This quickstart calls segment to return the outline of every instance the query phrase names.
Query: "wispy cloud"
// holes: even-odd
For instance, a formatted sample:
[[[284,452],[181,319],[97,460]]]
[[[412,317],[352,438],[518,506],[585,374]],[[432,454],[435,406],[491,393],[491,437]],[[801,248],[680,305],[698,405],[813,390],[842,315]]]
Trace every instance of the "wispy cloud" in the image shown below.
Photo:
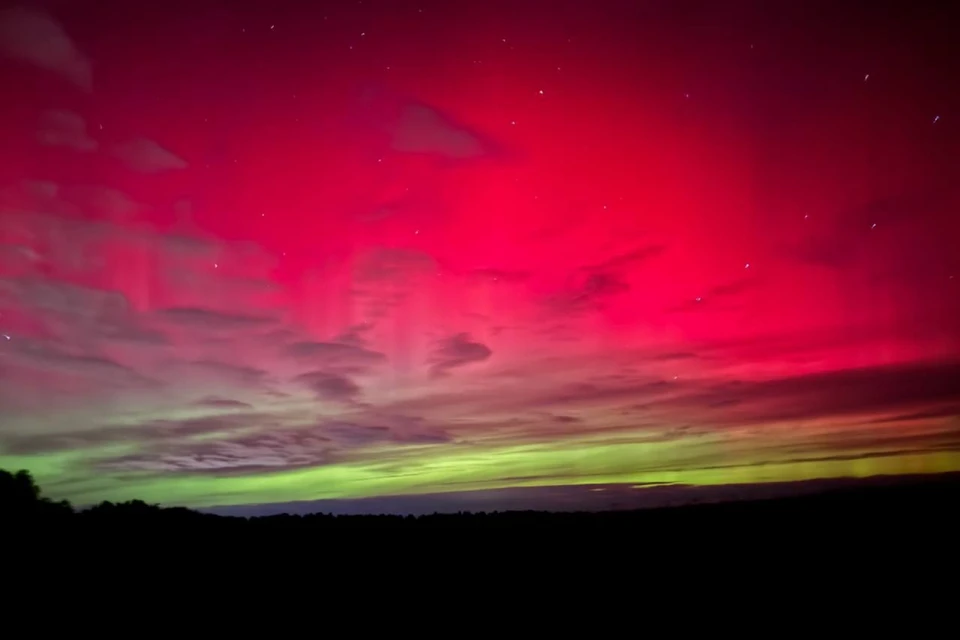
[[[60,75],[79,88],[87,92],[92,91],[92,70],[90,60],[78,49],[59,23],[46,13],[32,8],[16,7],[0,11],[0,47],[8,55]]]
[[[468,333],[459,333],[437,342],[431,354],[429,361],[431,375],[439,377],[448,374],[450,370],[474,363],[482,362],[490,358],[493,353],[490,348],[483,344],[472,340]]]
[[[647,244],[615,255],[600,262],[582,266],[570,273],[562,289],[546,299],[547,308],[551,311],[563,314],[581,314],[597,310],[610,300],[631,290],[631,286],[627,279],[628,274],[643,266],[647,262],[661,255],[667,249],[662,244]]]
[[[220,409],[253,409],[252,405],[245,402],[240,401],[227,398],[222,398],[214,396],[210,396],[197,401],[196,405],[202,407]]]
[[[419,103],[410,103],[403,108],[393,133],[393,148],[404,153],[430,154],[450,159],[461,160],[503,155],[504,149],[489,137],[457,121],[452,117],[430,106]]]
[[[386,360],[386,355],[347,343],[336,342],[299,341],[288,345],[284,350],[286,354],[303,362],[326,368],[343,371],[358,372],[363,371]]]
[[[326,400],[351,403],[355,401],[361,393],[361,389],[358,384],[348,377],[344,375],[327,371],[315,371],[298,375],[296,381],[306,385],[320,400]]]
[[[98,463],[101,468],[117,471],[147,471],[185,473],[238,473],[314,467],[342,461],[367,448],[391,444],[395,446],[419,446],[440,444],[449,440],[442,431],[406,417],[370,414],[357,416],[355,420],[324,420],[311,424],[306,423],[291,427],[262,428],[239,434],[230,435],[230,431],[251,423],[252,416],[219,417],[162,426],[161,434],[210,433],[212,429],[227,435],[215,440],[187,441],[159,437],[152,430],[145,436],[147,448],[144,453],[107,458]]]
[[[49,110],[41,113],[38,135],[38,139],[41,144],[51,146],[60,146],[81,152],[89,152],[96,151],[99,147],[98,141],[88,134],[86,120],[80,115],[68,110]]]
[[[184,169],[188,167],[188,163],[156,142],[146,138],[136,138],[129,141],[115,145],[112,151],[114,155],[127,165],[132,170],[144,173],[159,173],[165,171]]]
[[[156,315],[162,319],[174,325],[213,332],[238,329],[261,328],[266,327],[274,323],[274,319],[268,317],[226,312],[197,308],[171,308],[157,311]]]

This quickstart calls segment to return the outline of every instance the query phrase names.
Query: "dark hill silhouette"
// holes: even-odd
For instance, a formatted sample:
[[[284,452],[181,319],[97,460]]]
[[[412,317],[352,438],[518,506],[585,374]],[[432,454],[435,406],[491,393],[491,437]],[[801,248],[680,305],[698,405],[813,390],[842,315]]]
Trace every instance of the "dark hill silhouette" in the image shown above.
[[[754,584],[773,584],[761,574],[797,585],[813,576],[843,586],[853,576],[879,584],[928,584],[937,576],[956,575],[960,475],[915,477],[788,498],[590,513],[525,511],[397,516],[274,515],[248,518],[204,513],[181,507],[163,507],[136,500],[120,503],[104,502],[82,510],[45,498],[29,473],[0,471],[0,549],[23,570],[30,566],[37,577],[62,573],[68,565],[73,575],[103,577],[122,585],[144,581],[156,587],[175,578],[215,594],[219,584],[249,588],[300,582],[306,576],[341,576],[335,582],[361,592],[380,579],[391,585],[402,576],[448,586],[459,579],[478,584],[527,585],[543,579],[555,586],[619,584],[625,580],[662,584],[660,574],[688,587],[694,574],[723,582],[750,576]]]
[[[928,539],[957,530],[954,514],[960,501],[960,474],[908,477],[871,486],[854,486],[787,498],[706,504],[626,511],[552,513],[535,511],[441,514],[421,516],[369,515],[336,516],[323,514],[244,517],[208,514],[181,507],[162,507],[137,500],[121,503],[104,502],[78,511],[65,501],[55,502],[44,496],[28,471],[11,472],[0,469],[0,517],[20,531],[54,528],[121,532],[131,530],[185,534],[262,535],[281,532],[284,536],[353,533],[366,530],[467,532],[473,530],[522,536],[527,531],[560,535],[604,531],[612,535],[634,535],[674,537],[708,532],[713,538],[735,531],[750,531],[752,536],[792,535],[801,532],[816,536],[868,535],[873,538],[883,535],[924,534]]]

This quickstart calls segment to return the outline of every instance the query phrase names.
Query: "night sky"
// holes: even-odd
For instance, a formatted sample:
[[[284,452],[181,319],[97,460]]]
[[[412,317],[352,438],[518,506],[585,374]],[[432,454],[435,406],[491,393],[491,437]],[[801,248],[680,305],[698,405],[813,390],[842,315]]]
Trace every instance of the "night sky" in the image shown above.
[[[534,1],[132,2],[65,0],[0,8],[0,468],[31,470],[46,494],[78,503],[134,499],[199,507],[364,498],[383,508],[385,497],[480,491],[492,509],[505,488],[534,496],[577,486],[582,508],[603,504],[605,488],[617,494],[673,483],[698,486],[960,471],[960,43],[944,10],[925,2]]]

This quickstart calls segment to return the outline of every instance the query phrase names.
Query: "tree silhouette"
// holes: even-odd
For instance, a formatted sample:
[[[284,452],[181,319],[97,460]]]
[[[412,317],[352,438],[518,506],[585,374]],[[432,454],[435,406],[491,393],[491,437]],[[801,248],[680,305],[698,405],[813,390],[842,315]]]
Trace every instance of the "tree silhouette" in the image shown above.
[[[0,469],[0,513],[17,518],[36,518],[61,517],[74,513],[71,505],[66,501],[55,502],[47,498],[42,497],[40,488],[28,470],[20,470],[14,473]]]
[[[939,531],[953,531],[951,511],[942,507],[960,502],[960,473],[898,479],[896,484],[863,485],[776,500],[758,500],[615,512],[553,512],[523,511],[480,513],[465,512],[408,517],[388,515],[338,516],[319,514],[288,514],[247,518],[212,515],[180,507],[163,507],[137,500],[118,503],[106,502],[75,511],[67,501],[55,502],[45,497],[29,471],[10,472],[0,469],[0,534],[20,533],[23,541],[44,540],[47,532],[62,532],[69,527],[86,535],[74,539],[89,539],[86,534],[113,534],[119,537],[148,535],[156,532],[195,539],[217,540],[239,536],[262,543],[262,536],[276,536],[285,544],[310,544],[333,534],[342,534],[347,541],[363,530],[384,533],[410,529],[419,533],[474,530],[503,536],[516,545],[560,532],[577,535],[600,531],[632,539],[638,535],[648,541],[668,540],[697,531],[731,531],[733,526],[770,535],[802,531],[843,530],[851,540],[899,528],[898,522],[909,526],[913,531],[931,535]]]

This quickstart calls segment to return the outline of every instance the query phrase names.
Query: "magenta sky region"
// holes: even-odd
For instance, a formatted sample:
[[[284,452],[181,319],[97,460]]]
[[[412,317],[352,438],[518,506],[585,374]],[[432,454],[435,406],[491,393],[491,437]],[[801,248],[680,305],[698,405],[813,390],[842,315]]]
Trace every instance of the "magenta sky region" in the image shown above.
[[[49,494],[79,503],[136,498],[198,507],[480,491],[556,491],[556,487],[749,484],[881,474],[930,473],[960,470],[960,217],[955,40],[943,22],[921,7],[881,16],[857,2],[768,8],[752,2],[493,2],[233,3],[198,0],[189,3],[33,2],[0,11],[0,70],[14,98],[0,103],[0,468],[30,468]],[[601,492],[576,492],[585,507]]]

